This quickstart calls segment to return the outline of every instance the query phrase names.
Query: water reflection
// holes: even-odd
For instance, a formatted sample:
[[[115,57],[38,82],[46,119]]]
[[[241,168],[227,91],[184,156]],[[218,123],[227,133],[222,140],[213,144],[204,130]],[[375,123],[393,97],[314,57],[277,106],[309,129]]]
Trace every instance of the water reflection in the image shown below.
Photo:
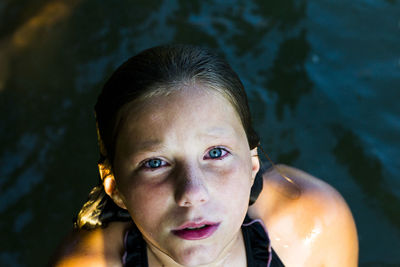
[[[43,266],[61,237],[70,230],[72,217],[85,199],[89,190],[97,181],[96,171],[97,149],[94,120],[92,108],[101,85],[114,68],[128,57],[147,47],[170,42],[181,42],[212,47],[224,53],[245,84],[257,123],[266,125],[262,134],[268,147],[277,147],[274,160],[291,164],[307,161],[311,145],[326,144],[328,152],[319,149],[315,155],[336,175],[344,165],[375,210],[381,210],[394,225],[399,226],[399,217],[394,209],[400,204],[387,184],[392,180],[385,178],[386,164],[371,156],[358,135],[343,126],[335,128],[336,143],[333,152],[329,146],[331,136],[323,131],[324,126],[341,119],[338,111],[348,112],[341,105],[332,104],[332,99],[343,98],[341,87],[336,91],[325,85],[336,82],[325,73],[338,73],[338,65],[346,63],[345,59],[336,58],[335,64],[329,65],[329,58],[334,52],[323,46],[316,56],[315,46],[319,44],[306,22],[319,15],[321,10],[314,4],[313,14],[309,14],[312,1],[254,1],[182,0],[172,1],[152,0],[105,2],[100,4],[97,0],[47,1],[7,1],[1,6],[0,27],[0,142],[0,229],[6,242],[0,243],[0,266]],[[353,12],[342,9],[337,10],[326,4],[323,12],[340,17],[343,12]],[[331,151],[340,164],[329,165]],[[320,38],[335,39],[330,33],[321,32]],[[352,85],[347,94],[355,94],[359,87]],[[318,64],[319,74],[309,66],[310,62]],[[397,119],[398,114],[389,110],[387,115]],[[369,75],[379,89],[382,83]],[[311,160],[306,167],[312,168],[316,164]],[[391,3],[390,8],[397,3],[393,0],[384,0]],[[339,180],[337,184],[346,184],[346,180]],[[323,115],[313,114],[315,108]],[[289,109],[292,116],[284,116]],[[307,136],[314,128],[314,136]],[[354,128],[363,126],[354,122]],[[364,37],[351,33],[355,38]],[[398,45],[390,39],[391,45]],[[385,102],[385,95],[380,102]]]
[[[382,211],[389,220],[400,230],[400,214],[398,211],[398,207],[400,207],[400,199],[391,191],[390,182],[384,177],[382,163],[378,158],[371,155],[366,152],[360,139],[354,132],[349,129],[346,129],[338,125],[337,125],[332,128],[337,139],[337,143],[333,150],[333,152],[338,162],[339,162],[345,166],[353,179],[361,188],[366,196],[368,202],[372,205],[376,205],[378,209]]]
[[[19,13],[32,13],[31,17],[24,18],[24,16],[20,16],[21,21],[16,21],[14,17],[8,12],[3,12],[5,16],[3,17],[2,22],[3,27],[7,26],[1,35],[0,46],[0,92],[5,89],[5,83],[8,78],[10,62],[14,54],[19,53],[23,49],[33,43],[39,43],[45,39],[49,33],[49,32],[54,31],[57,24],[66,19],[75,7],[79,4],[80,0],[75,0],[71,1],[62,1],[46,2],[43,6],[31,5],[32,11],[27,9]],[[12,2],[5,6],[5,10],[9,11],[12,5]],[[30,6],[28,2],[27,4],[28,8]],[[6,23],[11,22],[11,25]]]
[[[261,72],[266,75],[270,75],[265,85],[268,90],[275,93],[278,97],[276,108],[277,118],[282,119],[283,117],[284,107],[288,106],[292,112],[295,110],[297,104],[302,96],[308,93],[312,90],[312,83],[305,68],[306,61],[309,55],[310,47],[306,38],[306,33],[304,29],[297,37],[287,39],[281,44],[273,65],[268,71]]]
[[[65,2],[61,1],[50,2],[45,5],[40,11],[21,26],[13,33],[12,40],[12,45],[18,48],[22,48],[28,45],[37,38],[40,33],[38,32],[45,30],[61,20],[66,18],[71,12],[71,11],[78,2],[79,0]]]
[[[224,13],[225,17],[229,18],[233,26],[234,26],[232,30],[234,33],[230,39],[230,41],[234,44],[238,55],[243,55],[247,53],[251,53],[258,56],[265,50],[265,36],[275,29],[282,31],[287,31],[295,28],[301,20],[305,17],[306,1],[296,1],[288,0],[276,2],[277,1],[268,1],[256,0],[249,3],[241,2],[230,8]]]
[[[282,152],[282,153],[278,155],[277,160],[277,162],[284,163],[289,165],[293,165],[297,159],[298,159],[300,155],[300,150],[297,148],[295,148],[290,151],[286,152]]]
[[[284,31],[294,27],[306,16],[306,1],[287,0],[276,2],[277,1],[272,1],[254,0],[253,2],[255,5],[254,12],[264,17],[269,19],[271,24],[278,26],[280,30]]]

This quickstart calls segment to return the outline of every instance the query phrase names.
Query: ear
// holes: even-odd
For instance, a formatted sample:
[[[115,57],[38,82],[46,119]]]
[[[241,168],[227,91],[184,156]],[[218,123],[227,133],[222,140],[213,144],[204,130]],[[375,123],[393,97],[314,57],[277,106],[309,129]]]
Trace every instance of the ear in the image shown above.
[[[116,182],[114,176],[107,163],[99,163],[98,166],[100,175],[103,182],[104,189],[107,195],[109,195],[114,202],[116,204],[123,209],[127,209],[125,205],[121,194],[119,191],[116,186]]]
[[[260,164],[258,154],[257,147],[250,151],[251,155],[252,174],[252,183],[254,182],[256,175],[258,172],[260,168]]]

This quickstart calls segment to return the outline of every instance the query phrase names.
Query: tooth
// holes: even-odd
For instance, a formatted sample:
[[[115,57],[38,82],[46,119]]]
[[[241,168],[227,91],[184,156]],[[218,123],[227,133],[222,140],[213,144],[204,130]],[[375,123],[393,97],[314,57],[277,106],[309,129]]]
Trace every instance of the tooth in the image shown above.
[[[188,227],[185,229],[191,230],[200,229],[206,227],[206,225],[201,225],[203,226],[195,227]]]

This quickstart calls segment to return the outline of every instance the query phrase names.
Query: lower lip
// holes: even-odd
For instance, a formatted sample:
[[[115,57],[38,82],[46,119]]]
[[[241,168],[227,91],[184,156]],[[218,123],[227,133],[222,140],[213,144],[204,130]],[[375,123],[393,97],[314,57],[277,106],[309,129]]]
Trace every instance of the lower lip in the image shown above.
[[[174,230],[172,231],[175,235],[183,239],[188,240],[197,240],[204,239],[209,237],[216,231],[219,226],[219,224],[214,224],[216,225],[207,225],[206,227],[198,229],[188,230],[190,229]]]

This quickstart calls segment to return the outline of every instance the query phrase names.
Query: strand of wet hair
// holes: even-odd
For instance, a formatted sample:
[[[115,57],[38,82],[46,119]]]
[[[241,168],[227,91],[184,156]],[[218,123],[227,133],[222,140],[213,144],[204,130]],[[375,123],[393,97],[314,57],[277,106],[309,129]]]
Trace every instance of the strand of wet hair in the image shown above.
[[[300,187],[292,179],[282,172],[279,167],[275,164],[264,150],[260,144],[259,143],[258,147],[269,162],[271,165],[273,169],[275,169],[282,178],[291,184],[296,188],[298,194],[295,198],[299,197],[302,191]]]

